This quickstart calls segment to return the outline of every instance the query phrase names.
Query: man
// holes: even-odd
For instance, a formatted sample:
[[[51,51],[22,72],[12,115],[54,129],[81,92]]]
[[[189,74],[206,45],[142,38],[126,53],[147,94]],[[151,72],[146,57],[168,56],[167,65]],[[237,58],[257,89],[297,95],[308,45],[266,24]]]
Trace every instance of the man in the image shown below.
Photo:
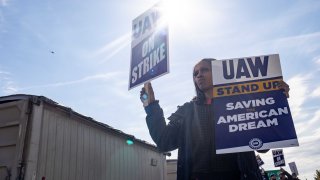
[[[271,174],[270,179],[271,180],[276,180],[276,175],[275,174]]]
[[[293,178],[289,173],[282,168],[280,168],[281,173],[280,174],[280,180],[292,180]]]

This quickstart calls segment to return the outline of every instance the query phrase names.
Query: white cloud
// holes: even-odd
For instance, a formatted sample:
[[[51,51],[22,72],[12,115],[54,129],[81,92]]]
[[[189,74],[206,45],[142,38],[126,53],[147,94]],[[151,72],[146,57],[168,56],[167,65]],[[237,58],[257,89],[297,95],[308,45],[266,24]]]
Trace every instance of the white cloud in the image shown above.
[[[311,97],[314,98],[320,98],[320,84],[315,84],[315,86],[312,91],[311,93]],[[319,74],[320,70],[320,54],[318,57],[317,55],[314,59],[313,57],[313,60],[315,64],[315,66],[317,69],[316,73]]]
[[[18,89],[13,86],[15,85],[11,82],[8,82],[6,87],[3,88],[3,92],[6,94],[14,94],[18,92]]]
[[[4,71],[0,71],[0,75],[10,75],[11,73]]]
[[[314,97],[320,97],[320,87],[318,87],[312,91],[311,96]]]
[[[303,177],[305,176],[312,177],[312,172],[313,174],[315,170],[314,167],[315,160],[320,159],[320,155],[318,151],[320,147],[320,143],[316,143],[320,140],[319,136],[316,136],[316,134],[312,133],[311,134],[299,137],[298,135],[298,138],[300,143],[300,147],[291,148],[287,148],[286,150],[285,157],[287,162],[290,162],[295,161],[297,165],[299,172],[301,172],[301,176]]]
[[[290,104],[291,111],[293,116],[295,117],[303,115],[302,106],[308,97],[308,86],[307,82],[311,77],[311,75],[301,75],[299,74],[289,79],[287,83],[288,83],[290,87],[290,92],[289,90],[290,97],[288,100]]]
[[[318,91],[320,90],[319,86],[316,89],[312,90],[314,86],[317,86],[315,82],[316,82],[317,76],[315,72],[310,72],[308,75],[299,74],[293,77],[288,80],[288,84],[290,85],[290,96],[289,101],[291,110],[295,124],[297,134],[300,146],[292,148],[286,148],[285,158],[287,162],[295,161],[297,165],[298,169],[301,174],[300,178],[311,178],[315,172],[314,165],[315,159],[320,159],[320,154],[317,152],[320,147],[320,143],[318,143],[320,140],[320,127],[317,125],[320,120],[320,112],[318,104],[310,105],[310,102],[314,101],[314,97],[319,97]]]
[[[5,23],[5,19],[3,14],[1,10],[0,11],[0,32],[3,32],[4,31],[3,27],[4,21]]]
[[[21,25],[22,25],[24,30],[28,32],[28,34],[33,35],[37,41],[38,39],[42,44],[44,46],[49,48],[50,46],[48,41],[46,37],[41,33],[40,33],[38,29],[37,29],[31,24],[27,22],[23,21],[22,23],[21,21]]]
[[[320,69],[320,54],[318,57],[317,55],[314,59],[313,57],[313,60],[315,64],[318,68],[319,71]]]
[[[314,113],[313,114],[312,118],[304,123],[303,127],[304,128],[300,130],[301,133],[305,132],[310,133],[315,133],[312,131],[317,131],[319,129],[318,126],[317,122],[319,122],[320,120],[320,110],[319,110]]]
[[[128,33],[106,44],[102,47],[97,50],[92,54],[89,56],[93,56],[90,58],[101,57],[100,63],[103,63],[111,58],[119,52],[128,45],[130,44],[131,33]]]
[[[320,44],[318,43],[320,38],[320,32],[313,32],[315,33],[301,34],[299,35],[282,38],[275,40],[274,45],[274,46],[279,47],[294,48],[298,47],[300,48],[296,49],[305,53],[310,53],[314,52],[320,48]]]
[[[4,8],[2,7],[6,7],[8,5],[8,1],[10,0],[0,0],[0,33],[6,33],[7,31],[6,26],[5,28],[6,21],[6,17],[3,10]],[[0,44],[0,48],[2,46],[1,42]]]
[[[249,47],[247,51],[251,53],[262,54],[271,51],[281,52],[290,51],[294,51],[294,53],[299,54],[309,55],[313,53],[316,53],[320,48],[320,44],[318,43],[320,40],[320,31],[317,32],[294,35],[295,36],[290,36],[279,38],[272,38],[269,40],[261,41],[257,43],[252,47]],[[316,62],[320,61],[320,60],[316,61]]]
[[[0,93],[3,93],[5,95],[13,94],[17,92],[18,91],[17,89],[14,81],[12,81],[11,77],[11,73],[5,71],[1,71],[0,69]]]
[[[275,20],[279,23],[277,25],[292,23],[294,23],[296,19],[301,18],[301,17],[311,13],[313,12],[317,12],[319,9],[320,5],[319,1],[313,1],[313,3],[306,3],[302,1],[297,1],[297,3],[293,4],[292,8],[290,8],[277,20]]]
[[[0,6],[7,6],[8,2],[8,0],[0,0]]]
[[[203,43],[208,39],[215,39],[217,45],[219,43],[219,49],[223,49],[225,46],[228,50],[228,54],[232,53],[249,54],[247,55],[256,54],[262,54],[274,51],[278,51],[284,48],[292,48],[296,49],[295,51],[302,53],[309,53],[320,49],[320,44],[318,43],[320,39],[320,32],[305,33],[307,32],[311,32],[306,30],[299,33],[295,33],[294,36],[284,37],[283,39],[283,33],[278,34],[285,29],[290,29],[296,27],[296,22],[305,16],[319,11],[320,6],[320,2],[308,3],[298,1],[294,3],[291,3],[287,10],[282,12],[281,14],[276,17],[254,23],[250,21],[242,23],[251,23],[249,24],[241,24],[241,28],[232,28],[236,25],[233,23],[230,28],[222,28],[224,32],[212,32],[208,34],[204,33],[200,35],[203,36]],[[232,42],[224,46],[220,46],[225,42]],[[254,26],[254,33],[247,33],[252,31],[252,26]],[[223,27],[229,26],[226,23]],[[229,49],[236,49],[230,52]],[[239,44],[244,47],[239,48]],[[217,37],[215,35],[222,33]],[[240,52],[236,52],[238,48]],[[271,28],[265,28],[267,27],[273,27]]]
[[[96,80],[107,80],[116,76],[120,73],[118,72],[108,72],[110,73],[98,74],[89,76],[76,80],[61,82],[54,83],[41,85],[37,85],[26,87],[20,88],[17,90],[24,90],[38,88],[56,87],[58,87],[70,85],[82,83],[89,81]]]

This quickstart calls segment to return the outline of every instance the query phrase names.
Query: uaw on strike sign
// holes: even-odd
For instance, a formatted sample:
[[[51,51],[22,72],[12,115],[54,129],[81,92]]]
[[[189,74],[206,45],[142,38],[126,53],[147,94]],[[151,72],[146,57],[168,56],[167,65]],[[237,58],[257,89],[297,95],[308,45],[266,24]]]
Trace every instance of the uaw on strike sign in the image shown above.
[[[282,149],[274,149],[276,150],[272,150],[273,158],[274,162],[274,166],[277,167],[285,166],[285,161]]]
[[[282,76],[279,55],[269,55],[222,60],[212,61],[213,93],[214,98],[213,102],[214,110],[216,151],[218,154],[249,151],[285,147],[298,146],[298,142],[291,115],[290,109],[285,94],[278,87],[279,82],[282,81]]]
[[[150,9],[133,20],[132,31],[131,54],[131,58],[129,78],[129,90],[134,87],[151,80],[156,78],[169,72],[168,43],[168,26],[163,20],[161,12],[160,4],[157,4]]]

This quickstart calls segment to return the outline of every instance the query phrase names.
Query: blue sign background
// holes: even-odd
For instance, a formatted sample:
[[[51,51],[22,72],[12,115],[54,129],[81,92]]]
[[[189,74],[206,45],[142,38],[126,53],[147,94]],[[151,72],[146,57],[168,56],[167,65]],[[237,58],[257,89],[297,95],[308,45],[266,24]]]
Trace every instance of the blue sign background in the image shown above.
[[[216,148],[217,150],[221,149],[238,147],[243,146],[248,146],[251,139],[256,138],[261,139],[263,143],[267,143],[285,140],[293,139],[297,138],[294,127],[287,99],[282,90],[278,90],[274,91],[262,92],[259,93],[238,95],[234,96],[219,97],[214,99],[213,104],[215,110],[214,117],[216,125],[215,133],[216,143]],[[266,98],[269,97],[273,97],[276,103],[269,105],[254,107],[255,111],[259,112],[259,111],[263,110],[274,109],[280,108],[287,107],[289,112],[288,114],[280,115],[278,116],[245,121],[217,124],[218,120],[220,116],[224,116],[238,114],[247,113],[246,109],[226,110],[226,104],[232,102],[242,101],[246,101],[256,99]],[[277,117],[278,121],[278,126],[264,127],[257,129],[247,130],[243,131],[229,132],[229,125],[232,124],[246,123],[254,121],[269,119],[272,119]]]
[[[144,59],[142,56],[142,47],[145,42],[148,41],[148,38],[142,41],[133,48],[132,48],[130,72],[129,83],[129,89],[143,83],[162,75],[168,72],[169,71],[168,66],[168,58],[169,52],[167,52],[168,48],[168,30],[169,29],[165,28],[163,29],[158,31],[154,33],[154,47],[155,49],[159,47],[163,42],[165,45],[165,53],[166,57],[145,74],[140,77],[142,78],[138,78],[134,83],[131,82],[132,74],[133,67],[137,66]],[[148,54],[146,57],[150,56]]]

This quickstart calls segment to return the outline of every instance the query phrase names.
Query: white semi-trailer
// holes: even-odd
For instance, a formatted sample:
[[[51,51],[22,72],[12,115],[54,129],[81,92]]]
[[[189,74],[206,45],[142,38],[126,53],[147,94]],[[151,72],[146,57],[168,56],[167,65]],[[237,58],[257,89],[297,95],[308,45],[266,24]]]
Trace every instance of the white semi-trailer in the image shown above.
[[[40,180],[136,180],[164,180],[166,175],[166,160],[164,155],[158,151],[155,146],[134,138],[134,136],[126,134],[107,125],[96,121],[89,117],[84,116],[47,98],[42,96],[24,95],[12,95],[8,96],[0,97],[0,180],[12,179],[10,180],[22,179],[31,180],[35,179]],[[128,140],[133,141],[133,144],[125,142]]]

